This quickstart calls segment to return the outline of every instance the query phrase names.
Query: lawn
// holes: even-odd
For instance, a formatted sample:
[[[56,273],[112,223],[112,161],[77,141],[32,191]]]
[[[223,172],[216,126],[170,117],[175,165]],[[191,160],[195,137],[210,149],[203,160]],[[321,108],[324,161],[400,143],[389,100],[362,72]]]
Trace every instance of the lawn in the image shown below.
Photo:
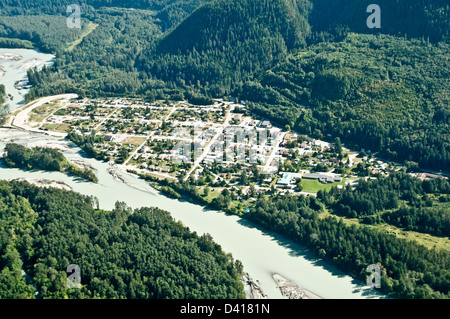
[[[126,144],[127,144],[135,146],[139,146],[147,139],[144,137],[128,137],[121,143]]]
[[[207,196],[201,196],[203,197],[209,202],[210,202],[215,198],[217,198],[220,194],[220,192],[211,187],[209,187],[210,189],[210,194]],[[206,187],[206,186],[204,187],[198,187],[199,193],[203,195],[204,194],[204,190]]]
[[[86,37],[95,30],[98,26],[99,25],[92,22],[89,22],[89,23],[85,29],[85,30],[78,40],[76,40],[71,43],[66,50],[70,52],[71,50],[72,52],[74,48],[82,42],[85,37]]]
[[[56,130],[56,128],[61,124],[46,124],[41,127],[44,129],[48,129],[46,130],[52,131]]]
[[[50,128],[50,125],[54,126],[51,124],[45,126],[47,126],[53,131],[64,133],[67,133],[69,128],[70,128],[70,124],[64,123],[62,124],[55,124],[53,125],[57,125],[52,128]]]
[[[339,185],[345,186],[345,180],[344,178],[341,182],[337,182],[324,184],[318,181],[319,180],[302,179],[301,184],[303,188],[302,192],[312,193],[316,193],[320,190],[329,190],[333,187]]]
[[[47,103],[43,105],[36,108],[32,111],[30,112],[29,119],[30,122],[40,123],[54,111],[60,107],[60,103]]]

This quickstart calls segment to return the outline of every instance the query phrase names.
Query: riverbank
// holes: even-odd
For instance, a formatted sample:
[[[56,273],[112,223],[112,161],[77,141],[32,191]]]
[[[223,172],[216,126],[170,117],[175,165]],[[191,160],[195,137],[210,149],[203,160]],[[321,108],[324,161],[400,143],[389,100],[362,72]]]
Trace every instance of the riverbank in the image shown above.
[[[305,289],[300,287],[294,283],[285,278],[278,274],[273,274],[273,278],[277,284],[277,286],[280,290],[282,294],[290,299],[324,299],[320,297],[309,291]]]
[[[77,166],[79,168],[83,170],[90,170],[97,174],[98,170],[96,169],[91,165],[82,160],[74,159],[70,159],[69,162],[70,163]]]
[[[70,191],[74,190],[70,186],[63,182],[45,179],[39,179],[21,178],[17,178],[15,179],[7,179],[7,181],[11,181],[28,182],[28,183],[39,187],[50,188],[55,188]]]
[[[69,141],[45,135],[14,129],[0,129],[0,151],[6,143],[12,140],[28,145],[59,145],[67,150],[63,151],[69,160],[81,160],[98,170],[99,184],[88,183],[57,172],[29,171],[10,169],[0,165],[0,179],[15,179],[19,177],[37,180],[46,179],[65,183],[81,194],[97,197],[101,209],[113,210],[117,201],[126,203],[134,208],[147,207],[156,207],[170,212],[172,217],[199,234],[210,234],[223,250],[232,254],[235,260],[240,260],[255,285],[253,286],[254,296],[258,296],[258,286],[264,295],[272,299],[286,299],[277,287],[272,277],[272,273],[281,273],[306,289],[314,292],[325,298],[380,298],[360,283],[331,266],[320,261],[308,249],[282,236],[266,231],[245,219],[197,204],[183,199],[179,200],[170,199],[152,187],[145,181],[131,174],[122,171],[121,167],[113,167],[123,180],[117,180],[107,171],[112,167],[107,163],[85,157],[79,148]]]
[[[247,272],[244,272],[241,278],[241,282],[242,282],[244,286],[244,290],[246,294],[247,299],[268,299],[267,295],[263,292],[258,281],[253,280]]]
[[[11,61],[20,61],[23,57],[17,54],[11,53],[0,53],[0,60]]]
[[[28,80],[27,71],[34,67],[40,69],[45,65],[50,66],[54,63],[55,55],[43,53],[33,49],[13,48],[0,48],[0,65],[3,69],[3,77],[0,76],[0,84],[3,84],[8,97],[7,103],[12,111],[25,104],[25,97],[30,88],[29,86],[23,87],[15,85],[19,82],[23,81],[27,82]]]
[[[55,100],[61,100],[63,99],[68,101],[72,99],[75,99],[79,96],[76,94],[62,94],[53,96],[41,98],[31,102],[26,105],[16,114],[11,115],[7,122],[12,127],[21,129],[32,132],[39,133],[47,134],[52,136],[59,137],[63,138],[67,136],[67,133],[61,133],[49,131],[44,131],[32,127],[30,121],[29,123],[30,114],[33,110],[47,103],[49,103]]]

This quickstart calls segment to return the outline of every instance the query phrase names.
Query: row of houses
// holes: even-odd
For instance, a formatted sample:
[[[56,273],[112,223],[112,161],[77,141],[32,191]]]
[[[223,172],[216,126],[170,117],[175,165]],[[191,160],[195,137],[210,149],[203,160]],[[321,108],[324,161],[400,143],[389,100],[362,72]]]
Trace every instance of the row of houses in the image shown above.
[[[294,183],[298,179],[308,179],[317,180],[323,183],[328,183],[341,182],[342,180],[342,176],[338,175],[333,175],[322,173],[305,173],[283,172],[281,177],[277,182],[278,185],[287,186]]]
[[[339,175],[333,175],[321,173],[308,173],[303,175],[303,178],[308,179],[318,180],[323,183],[329,183],[340,182],[342,181],[342,177]]]

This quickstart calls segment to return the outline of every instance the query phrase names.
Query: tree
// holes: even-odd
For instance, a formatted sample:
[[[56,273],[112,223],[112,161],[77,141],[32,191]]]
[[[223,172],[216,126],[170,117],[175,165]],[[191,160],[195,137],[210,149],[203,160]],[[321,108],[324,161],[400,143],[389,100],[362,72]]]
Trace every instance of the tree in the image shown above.
[[[340,159],[342,159],[343,154],[343,150],[340,138],[338,137],[336,137],[335,140],[335,150],[337,154],[338,154]]]
[[[303,191],[303,187],[302,185],[301,180],[302,179],[298,178],[296,180],[296,185],[299,191],[301,192]]]
[[[53,188],[41,188],[22,182],[0,182],[0,267],[0,298],[34,298],[35,285],[40,298],[70,298],[166,298],[239,299],[245,297],[240,277],[242,269],[240,263],[235,263],[231,255],[225,254],[209,235],[199,236],[172,218],[169,213],[157,208],[142,208],[133,210],[124,203],[117,203],[112,211],[96,211],[92,198],[75,193]],[[81,289],[66,289],[67,266],[72,263],[82,268]],[[32,282],[28,284],[22,274],[22,269],[26,270]],[[28,250],[30,254],[23,254],[23,264],[18,250]],[[8,235],[14,226],[14,237]],[[63,229],[71,229],[70,234]],[[5,246],[5,239],[10,243]],[[105,265],[104,258],[108,260]]]
[[[246,186],[248,186],[249,182],[249,178],[248,177],[247,172],[244,168],[244,171],[243,169],[240,177],[240,181],[241,185]]]

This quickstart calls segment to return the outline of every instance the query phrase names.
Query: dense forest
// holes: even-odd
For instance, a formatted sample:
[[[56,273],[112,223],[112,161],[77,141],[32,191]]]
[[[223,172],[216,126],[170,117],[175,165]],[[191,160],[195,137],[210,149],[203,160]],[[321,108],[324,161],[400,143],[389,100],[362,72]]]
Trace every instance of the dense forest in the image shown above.
[[[117,7],[147,10],[157,12],[159,17],[164,23],[166,29],[178,23],[200,6],[208,0],[139,0],[130,2],[126,0],[80,0],[76,2],[81,8],[82,14],[89,14],[102,7]],[[43,14],[60,15],[65,16],[67,7],[75,2],[71,0],[48,1],[44,0],[26,0],[22,1],[12,0],[0,0],[0,15],[32,15]]]
[[[35,169],[39,169],[47,171],[52,171],[63,172],[80,177],[88,181],[96,183],[98,182],[98,178],[92,170],[88,168],[81,168],[69,162],[61,152],[55,149],[43,147],[28,148],[22,145],[13,143],[8,143],[5,148],[5,153],[3,160],[7,166],[12,168]]]
[[[311,24],[314,25],[316,32],[333,30],[333,26],[345,26],[354,32],[375,34],[380,33],[393,35],[402,37],[404,36],[428,39],[434,42],[444,41],[449,43],[450,39],[450,3],[446,0],[417,0],[413,1],[405,0],[380,0],[376,1],[368,0],[310,0],[315,5],[311,15]],[[365,14],[368,6],[375,3],[381,7],[381,29],[368,29],[366,25],[366,17],[370,14]]]
[[[384,231],[371,228],[364,225],[347,225],[342,220],[332,216],[319,216],[326,209],[322,202],[313,198],[285,195],[283,196],[273,196],[268,200],[263,197],[259,198],[251,212],[247,214],[247,218],[268,229],[285,235],[309,247],[321,257],[336,265],[341,269],[359,278],[364,280],[366,266],[370,264],[379,263],[382,269],[381,288],[384,293],[397,298],[449,298],[449,276],[448,265],[450,257],[447,250],[429,249],[409,240],[399,238]]]
[[[31,41],[25,40],[16,39],[4,38],[0,37],[0,48],[18,48],[33,49],[34,47],[33,43]]]
[[[101,1],[88,4],[95,6],[83,15],[83,29],[75,30],[57,27],[65,22],[64,16],[8,16],[0,18],[0,37],[6,36],[35,42],[41,48],[58,54],[55,65],[40,72],[30,70],[29,77],[33,88],[27,96],[28,101],[44,95],[74,92],[84,96],[140,96],[149,101],[168,98],[210,100],[210,97],[238,96],[249,101],[254,112],[313,137],[322,138],[330,134],[355,147],[370,149],[382,157],[400,162],[413,161],[423,167],[439,170],[446,170],[450,159],[448,106],[449,64],[448,24],[435,21],[448,21],[447,5],[437,0],[432,4],[410,5],[401,0],[395,3],[397,10],[383,10],[383,28],[370,35],[355,34],[348,31],[364,31],[346,21],[361,11],[362,2],[346,1],[346,14],[338,14],[341,10],[334,10],[330,17],[323,1],[269,1],[257,0],[233,1],[213,0],[194,10],[204,2],[172,1],[170,5],[185,9],[187,18],[169,30],[154,11],[98,7]],[[397,22],[413,25],[419,17],[427,26],[406,34]],[[157,1],[144,1],[136,4],[136,8],[154,7],[157,12],[163,7]],[[364,25],[368,13],[363,10],[360,19]],[[385,9],[394,5],[382,2]],[[379,32],[397,35],[387,37]],[[81,36],[81,43],[73,44]],[[117,7],[124,3],[117,0]]]
[[[382,269],[382,291],[389,296],[397,298],[448,298],[450,286],[448,264],[450,257],[448,250],[437,247],[428,248],[416,241],[399,237],[385,230],[384,225],[393,225],[400,228],[441,237],[448,237],[450,228],[450,181],[442,179],[421,181],[401,171],[385,178],[366,181],[362,179],[354,191],[349,187],[342,190],[333,187],[329,192],[320,191],[317,197],[274,193],[266,194],[260,191],[253,205],[243,217],[268,230],[282,234],[312,249],[318,256],[327,260],[342,270],[364,281],[366,274],[365,270],[368,264],[380,263]],[[195,185],[187,181],[171,181],[140,174],[142,178],[162,186],[161,190],[169,196],[179,198],[184,195],[201,204],[233,214],[237,213],[236,208],[230,208],[230,204],[237,199],[227,189],[211,201],[205,199]],[[347,224],[339,215],[348,218],[358,218],[358,222]]]
[[[409,230],[433,234],[433,235],[450,237],[450,194],[450,183],[446,179],[420,180],[404,173],[396,173],[389,176],[366,181],[361,180],[355,188],[347,187],[344,191],[333,189],[328,192],[319,191],[318,196],[322,201],[333,208],[335,213],[351,218],[359,218],[361,222],[372,224],[384,222]]]
[[[210,2],[196,11],[160,41],[154,49],[143,55],[143,70],[147,70],[149,74],[168,81],[173,81],[180,85],[193,84],[202,87],[206,90],[212,89],[213,94],[223,95],[236,84],[272,66],[286,55],[288,50],[304,46],[310,29],[305,13],[309,10],[308,2],[276,1],[246,0],[233,1],[220,0]],[[210,89],[207,84],[213,85]]]
[[[300,132],[316,138],[324,138],[328,134],[339,137],[347,143],[376,152],[382,157],[401,162],[408,160],[418,162],[421,166],[438,170],[447,169],[450,161],[450,122],[449,109],[450,97],[448,91],[450,84],[450,66],[449,62],[450,46],[446,44],[433,45],[422,40],[408,40],[387,36],[349,34],[345,40],[337,43],[321,43],[292,55],[284,62],[262,75],[258,81],[248,82],[242,88],[240,97],[255,102],[253,108],[256,113],[266,116],[282,124],[288,124]],[[307,106],[306,111],[302,105]]]
[[[27,96],[28,100],[52,94],[71,93],[93,97],[101,96],[142,97],[147,101],[159,99],[185,99],[202,104],[214,97],[234,96],[247,101],[252,112],[315,138],[339,137],[348,147],[370,150],[380,157],[430,169],[448,171],[450,160],[450,127],[449,104],[450,70],[449,5],[447,0],[380,0],[382,29],[368,29],[366,25],[368,1],[354,0],[272,0],[190,0],[145,0],[130,2],[122,0],[81,0],[83,29],[65,29],[66,7],[72,1],[0,0],[0,43],[7,47],[34,47],[57,54],[55,64],[40,71],[30,70],[28,74],[33,88]],[[18,287],[7,290],[15,296],[32,296],[36,288],[40,297],[206,297],[241,297],[241,290],[236,280],[240,268],[208,238],[194,236],[157,209],[142,209],[133,214],[121,204],[112,212],[95,211],[88,199],[58,197],[24,184],[2,184],[5,207],[2,218],[9,218],[0,242],[1,287]],[[261,195],[245,217],[266,228],[283,234],[310,247],[320,256],[361,279],[365,277],[365,265],[380,262],[383,270],[382,290],[395,297],[420,298],[449,298],[448,251],[428,248],[378,229],[386,225],[442,237],[449,236],[449,186],[446,180],[421,181],[399,172],[393,176],[360,182],[357,188],[319,192],[318,199],[271,194],[268,199]],[[88,275],[83,290],[64,291],[64,269],[70,263],[79,263]],[[162,190],[174,197],[186,195],[202,200],[195,187],[189,183],[167,182]],[[95,135],[79,136],[68,136],[91,156],[101,159],[105,156],[94,151]],[[210,205],[227,211],[231,194],[223,193]],[[59,204],[75,215],[72,222],[56,209]],[[100,263],[93,250],[109,256],[107,265]],[[31,286],[20,274],[23,268],[34,278]],[[6,235],[12,228],[19,235],[17,241]],[[214,271],[223,274],[219,282],[211,281]],[[140,233],[144,231],[155,241],[147,242]],[[225,292],[216,288],[224,283],[231,288]],[[329,213],[353,220],[351,225]],[[192,268],[197,271],[195,279],[187,275]],[[168,252],[152,259],[155,252],[161,250]],[[152,217],[164,227],[155,227]],[[80,215],[88,221],[82,226]],[[74,228],[69,236],[63,231]],[[200,288],[195,282],[208,283]]]
[[[80,37],[84,29],[80,29],[60,28],[66,25],[66,18],[61,16],[43,15],[36,15],[32,16],[0,16],[0,44],[5,44],[5,47],[15,47],[30,48],[30,42],[36,43],[41,50],[48,52],[59,53],[61,50]],[[10,43],[6,42],[5,37],[14,38],[14,42]],[[21,41],[16,40],[21,39]]]
[[[54,189],[42,189],[26,183],[1,181],[0,189],[0,298],[94,298],[209,299],[231,299],[244,297],[243,286],[240,280],[242,264],[223,252],[220,246],[213,242],[210,235],[198,235],[174,220],[169,213],[156,208],[129,209],[124,203],[117,203],[113,211],[103,211],[96,208],[95,199],[71,192]],[[66,283],[68,275],[65,270],[71,264],[79,265],[81,272],[81,289],[69,289]]]

